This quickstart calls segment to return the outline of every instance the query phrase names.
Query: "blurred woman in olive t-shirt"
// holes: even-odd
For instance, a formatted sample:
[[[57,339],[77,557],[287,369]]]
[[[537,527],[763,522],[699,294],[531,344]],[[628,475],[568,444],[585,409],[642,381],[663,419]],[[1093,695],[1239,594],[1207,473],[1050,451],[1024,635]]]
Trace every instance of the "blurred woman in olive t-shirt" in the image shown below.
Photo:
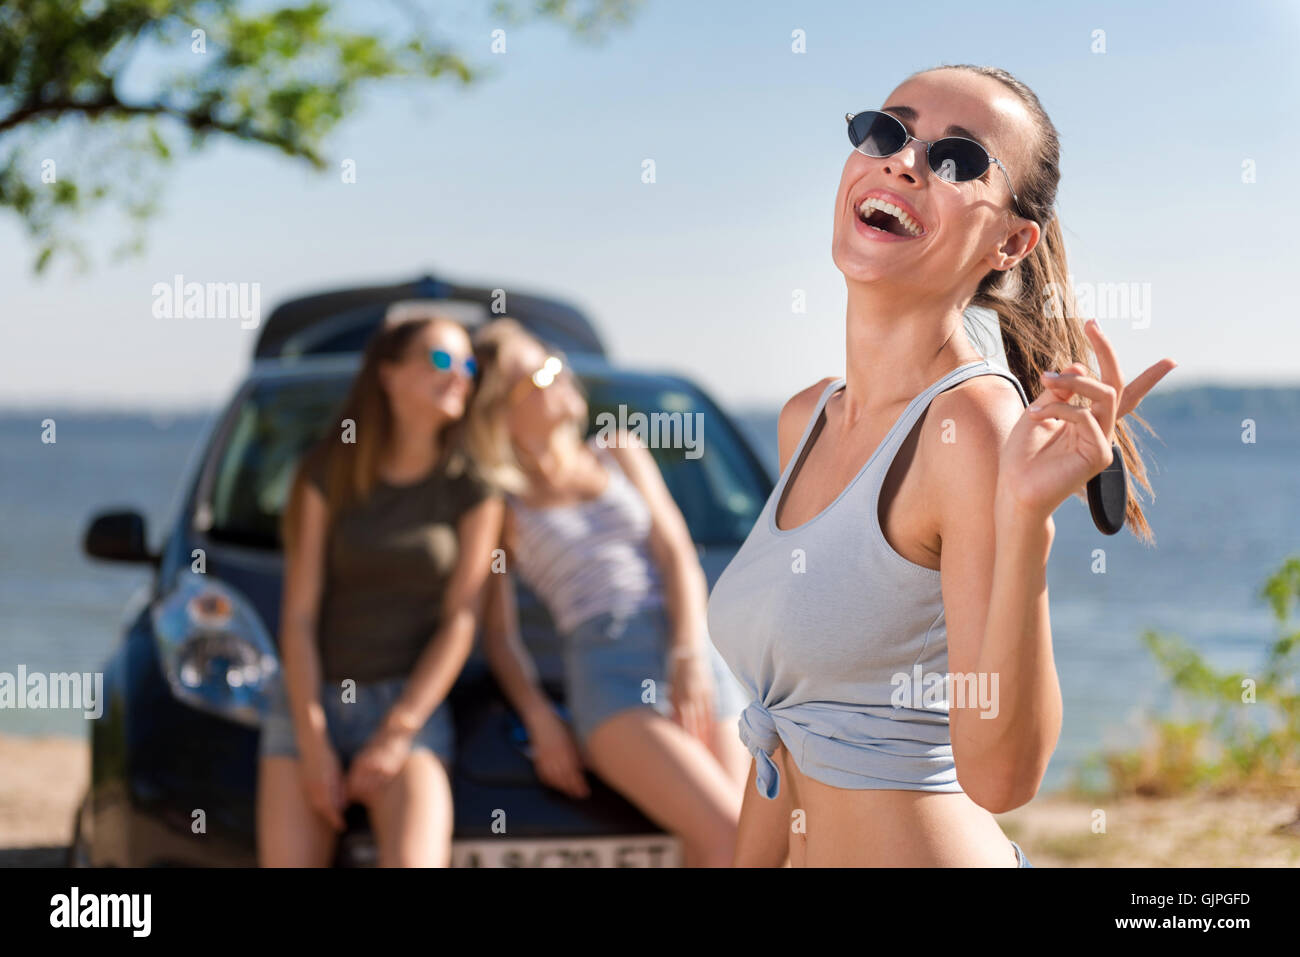
[[[454,755],[454,731],[446,699],[471,650],[494,547],[500,537],[503,505],[460,450],[458,428],[475,382],[472,349],[464,328],[444,316],[429,315],[384,325],[372,338],[338,420],[300,464],[284,513],[284,583],[280,629],[283,676],[263,727],[257,801],[259,860],[266,866],[329,865],[348,803],[361,803],[369,810],[381,866],[445,866],[449,861],[452,821],[449,769]]]

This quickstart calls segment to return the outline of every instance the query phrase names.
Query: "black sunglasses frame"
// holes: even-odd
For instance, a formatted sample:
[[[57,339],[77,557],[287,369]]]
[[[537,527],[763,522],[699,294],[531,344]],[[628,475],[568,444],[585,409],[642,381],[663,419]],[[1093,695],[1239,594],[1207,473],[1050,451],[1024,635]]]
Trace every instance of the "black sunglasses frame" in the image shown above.
[[[996,165],[1002,172],[1016,208],[1016,214],[1027,219],[1010,179],[1007,169],[999,159],[990,155],[986,149],[976,141],[966,137],[954,136],[945,137],[933,142],[923,140],[911,134],[901,120],[889,113],[879,110],[868,110],[857,113],[845,113],[849,138],[855,151],[873,158],[884,158],[894,155],[906,147],[913,140],[926,146],[927,166],[937,175],[941,175],[931,161],[931,148],[948,141],[956,141],[974,146],[986,159],[985,167],[966,180],[954,180],[958,182],[964,182],[982,175],[989,165]],[[898,147],[891,152],[880,155],[868,152],[858,143],[854,143],[853,122],[856,118],[868,114],[878,117],[884,117],[896,124],[903,138]]]

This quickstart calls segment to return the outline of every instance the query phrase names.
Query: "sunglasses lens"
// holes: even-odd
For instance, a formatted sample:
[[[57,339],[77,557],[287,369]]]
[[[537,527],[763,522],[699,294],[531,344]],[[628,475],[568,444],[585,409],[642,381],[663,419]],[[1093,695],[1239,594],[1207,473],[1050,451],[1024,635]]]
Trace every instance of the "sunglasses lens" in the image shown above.
[[[945,138],[936,142],[929,151],[929,161],[931,168],[939,178],[949,182],[963,182],[975,179],[985,172],[989,165],[989,157],[983,148],[973,141],[960,138]]]
[[[545,389],[552,385],[563,369],[563,361],[558,357],[553,355],[547,357],[542,366],[533,375],[531,380],[538,389]]]
[[[879,157],[889,156],[901,149],[906,140],[906,130],[896,118],[878,111],[865,111],[854,116],[848,126],[849,138],[854,148],[868,155]]]
[[[469,356],[465,361],[465,372],[471,379],[477,375],[478,368],[476,360]]]
[[[432,350],[431,355],[431,360],[434,366],[442,371],[451,368],[451,357],[449,353],[443,350]]]

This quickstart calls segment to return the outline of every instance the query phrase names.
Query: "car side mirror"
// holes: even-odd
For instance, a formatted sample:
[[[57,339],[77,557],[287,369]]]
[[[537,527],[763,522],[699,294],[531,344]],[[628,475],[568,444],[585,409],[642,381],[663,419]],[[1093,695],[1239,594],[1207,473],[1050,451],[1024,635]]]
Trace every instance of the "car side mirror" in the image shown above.
[[[153,563],[157,558],[148,551],[145,520],[139,512],[132,510],[103,512],[94,517],[86,532],[83,543],[83,548],[88,556],[111,561],[142,563]]]

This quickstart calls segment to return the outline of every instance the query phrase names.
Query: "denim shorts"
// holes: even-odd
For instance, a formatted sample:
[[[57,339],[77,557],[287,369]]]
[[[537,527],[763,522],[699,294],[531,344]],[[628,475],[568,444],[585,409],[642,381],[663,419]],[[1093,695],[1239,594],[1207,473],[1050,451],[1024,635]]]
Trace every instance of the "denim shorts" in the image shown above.
[[[564,653],[567,709],[576,735],[584,743],[597,726],[619,711],[637,707],[648,707],[669,718],[672,714],[672,700],[668,678],[670,621],[663,606],[652,606],[629,613],[607,612],[585,620],[564,640]],[[706,650],[714,687],[714,715],[719,720],[738,716],[747,704],[744,692],[707,635]]]
[[[1019,862],[1019,867],[1024,868],[1032,868],[1033,866],[1018,844],[1012,840],[1011,843],[1016,853]]]
[[[402,692],[407,678],[399,677],[371,683],[357,683],[354,702],[343,702],[340,684],[322,681],[319,693],[329,737],[342,765],[345,769],[375,733]],[[263,720],[259,752],[262,757],[277,756],[298,757],[298,751],[293,723],[283,682],[277,680],[270,691],[270,706]],[[413,747],[425,747],[439,757],[445,766],[450,768],[455,756],[454,726],[449,704],[444,700],[413,739]]]

